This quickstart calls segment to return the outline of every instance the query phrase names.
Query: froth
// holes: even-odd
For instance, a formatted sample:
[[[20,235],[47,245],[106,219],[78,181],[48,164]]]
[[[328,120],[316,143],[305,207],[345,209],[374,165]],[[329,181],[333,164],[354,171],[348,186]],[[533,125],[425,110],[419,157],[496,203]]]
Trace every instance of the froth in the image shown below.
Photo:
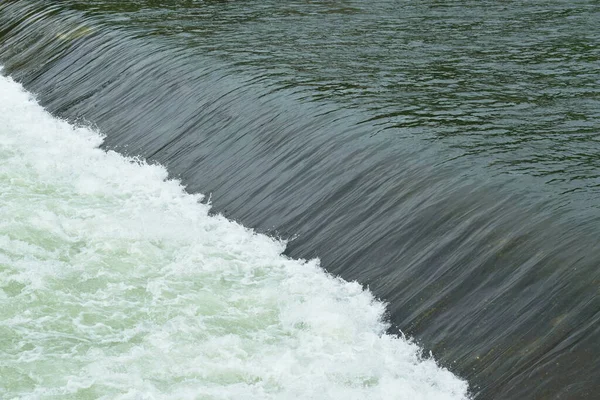
[[[178,181],[168,180],[165,168],[98,149],[103,137],[92,129],[75,126],[49,115],[13,80],[0,76],[0,351],[0,398],[37,398],[54,395],[62,398],[157,399],[466,399],[467,384],[429,359],[423,359],[415,343],[385,334],[384,306],[358,284],[346,282],[325,273],[316,261],[291,260],[281,255],[286,243],[258,234],[220,216],[210,216],[199,195],[188,195]]]

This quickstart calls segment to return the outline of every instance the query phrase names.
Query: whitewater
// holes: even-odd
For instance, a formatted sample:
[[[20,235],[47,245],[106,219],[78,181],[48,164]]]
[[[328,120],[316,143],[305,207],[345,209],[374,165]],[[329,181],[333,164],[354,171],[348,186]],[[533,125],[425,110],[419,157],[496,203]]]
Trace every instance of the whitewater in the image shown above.
[[[368,399],[467,399],[468,384],[441,367],[412,341],[386,333],[385,306],[355,282],[348,282],[324,273],[317,260],[293,260],[282,255],[286,243],[257,233],[219,215],[209,215],[209,206],[202,196],[187,193],[178,180],[170,180],[164,167],[99,149],[104,137],[94,129],[60,120],[46,112],[22,86],[8,77],[0,76],[0,399]]]

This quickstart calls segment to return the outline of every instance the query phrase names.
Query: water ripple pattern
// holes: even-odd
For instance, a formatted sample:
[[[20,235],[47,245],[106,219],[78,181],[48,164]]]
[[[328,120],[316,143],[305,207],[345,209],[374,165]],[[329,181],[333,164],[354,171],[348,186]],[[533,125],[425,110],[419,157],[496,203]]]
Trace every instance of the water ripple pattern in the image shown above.
[[[8,170],[26,174],[81,160],[64,186],[35,186],[30,200],[14,199],[27,213],[2,209],[10,241],[3,244],[14,281],[8,280],[6,303],[15,295],[50,304],[35,327],[10,334],[40,333],[74,317],[84,333],[61,338],[83,352],[97,337],[112,338],[112,357],[130,354],[133,348],[167,347],[140,355],[97,387],[88,380],[103,373],[82,372],[73,381],[112,396],[133,380],[132,393],[164,393],[200,383],[230,384],[257,396],[311,396],[315,398],[463,396],[466,382],[474,399],[590,399],[600,394],[600,200],[600,6],[590,0],[478,1],[361,1],[84,1],[11,0],[0,2],[0,59],[5,75],[22,85],[57,120],[69,121],[69,126],[89,126],[105,135],[103,142],[83,128],[77,131],[109,153],[33,156],[64,141],[58,134],[41,147],[14,139],[4,147],[3,159],[23,163]],[[222,347],[233,352],[209,356],[201,347],[183,350],[172,343],[230,327],[228,320],[240,327]],[[237,369],[184,373],[193,361],[176,359],[186,352],[192,357],[234,360]],[[116,163],[129,163],[115,154],[142,160],[119,180],[103,162],[90,171],[82,158],[108,157]],[[73,269],[90,282],[89,296],[118,294],[124,316],[85,299],[85,290]],[[243,233],[206,234],[204,224],[231,227],[218,214],[274,239]],[[49,357],[63,350],[48,347],[12,349],[10,357]],[[7,372],[8,380],[28,388],[39,378],[20,369]],[[4,178],[2,196],[13,196],[28,183],[11,175]],[[77,210],[75,223],[66,216],[77,201],[97,201],[89,215]],[[180,372],[148,370],[159,353]],[[429,359],[420,361],[417,348],[393,337],[401,332],[416,342]],[[50,260],[26,279],[27,266],[43,260]],[[211,282],[220,273],[201,270],[219,264],[224,281]],[[321,281],[288,285],[292,276]],[[151,306],[158,299],[172,306],[168,312]],[[105,356],[75,354],[82,363]],[[212,206],[192,205],[201,193]],[[300,362],[306,377],[291,381]],[[177,179],[190,197],[171,181],[156,183],[166,177]],[[325,278],[312,260],[316,258],[331,277]],[[172,193],[151,207],[146,201]],[[64,300],[73,310],[54,310]],[[216,288],[236,294],[219,298]],[[416,385],[397,386],[405,376]],[[68,377],[72,372],[65,370],[52,376]],[[259,342],[265,351],[248,348]],[[193,285],[208,279],[205,289]],[[87,316],[85,306],[99,312]],[[190,205],[172,206],[173,199]]]
[[[280,399],[392,399],[400,396],[413,399],[465,399],[466,384],[435,364],[434,360],[421,358],[419,347],[402,339],[385,334],[386,324],[382,322],[384,307],[356,283],[349,283],[325,274],[316,261],[295,261],[281,255],[285,244],[255,233],[220,216],[208,216],[208,205],[199,203],[200,197],[187,194],[177,181],[168,181],[165,169],[98,149],[102,137],[88,129],[75,127],[48,115],[14,82],[2,77],[0,81],[0,146],[2,202],[0,209],[0,355],[0,397],[7,398],[139,399],[143,398]]]

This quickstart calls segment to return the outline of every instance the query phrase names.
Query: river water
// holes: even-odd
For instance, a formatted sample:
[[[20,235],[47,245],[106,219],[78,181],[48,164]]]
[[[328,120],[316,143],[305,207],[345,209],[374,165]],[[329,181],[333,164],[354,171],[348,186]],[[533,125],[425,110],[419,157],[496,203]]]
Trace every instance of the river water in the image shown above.
[[[587,399],[600,393],[600,298],[600,5],[593,1],[260,1],[61,1],[3,1],[0,8],[0,174],[0,355],[0,396],[10,398],[178,398],[451,399]]]

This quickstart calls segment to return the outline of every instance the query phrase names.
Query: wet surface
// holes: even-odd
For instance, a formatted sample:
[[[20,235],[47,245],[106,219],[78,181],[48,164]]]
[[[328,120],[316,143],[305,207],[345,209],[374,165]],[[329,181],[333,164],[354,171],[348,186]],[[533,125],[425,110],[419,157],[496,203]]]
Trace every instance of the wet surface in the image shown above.
[[[599,148],[600,66],[599,6],[591,2],[466,2],[373,2],[200,2],[65,2],[51,7],[42,2],[11,1],[0,4],[0,61],[6,72],[24,84],[55,115],[99,127],[106,135],[105,147],[166,165],[171,175],[181,179],[189,191],[210,194],[214,210],[257,230],[291,240],[286,253],[295,258],[321,257],[323,268],[347,280],[357,280],[386,302],[394,329],[410,335],[454,373],[468,380],[476,398],[591,398],[597,392],[600,304]]]

